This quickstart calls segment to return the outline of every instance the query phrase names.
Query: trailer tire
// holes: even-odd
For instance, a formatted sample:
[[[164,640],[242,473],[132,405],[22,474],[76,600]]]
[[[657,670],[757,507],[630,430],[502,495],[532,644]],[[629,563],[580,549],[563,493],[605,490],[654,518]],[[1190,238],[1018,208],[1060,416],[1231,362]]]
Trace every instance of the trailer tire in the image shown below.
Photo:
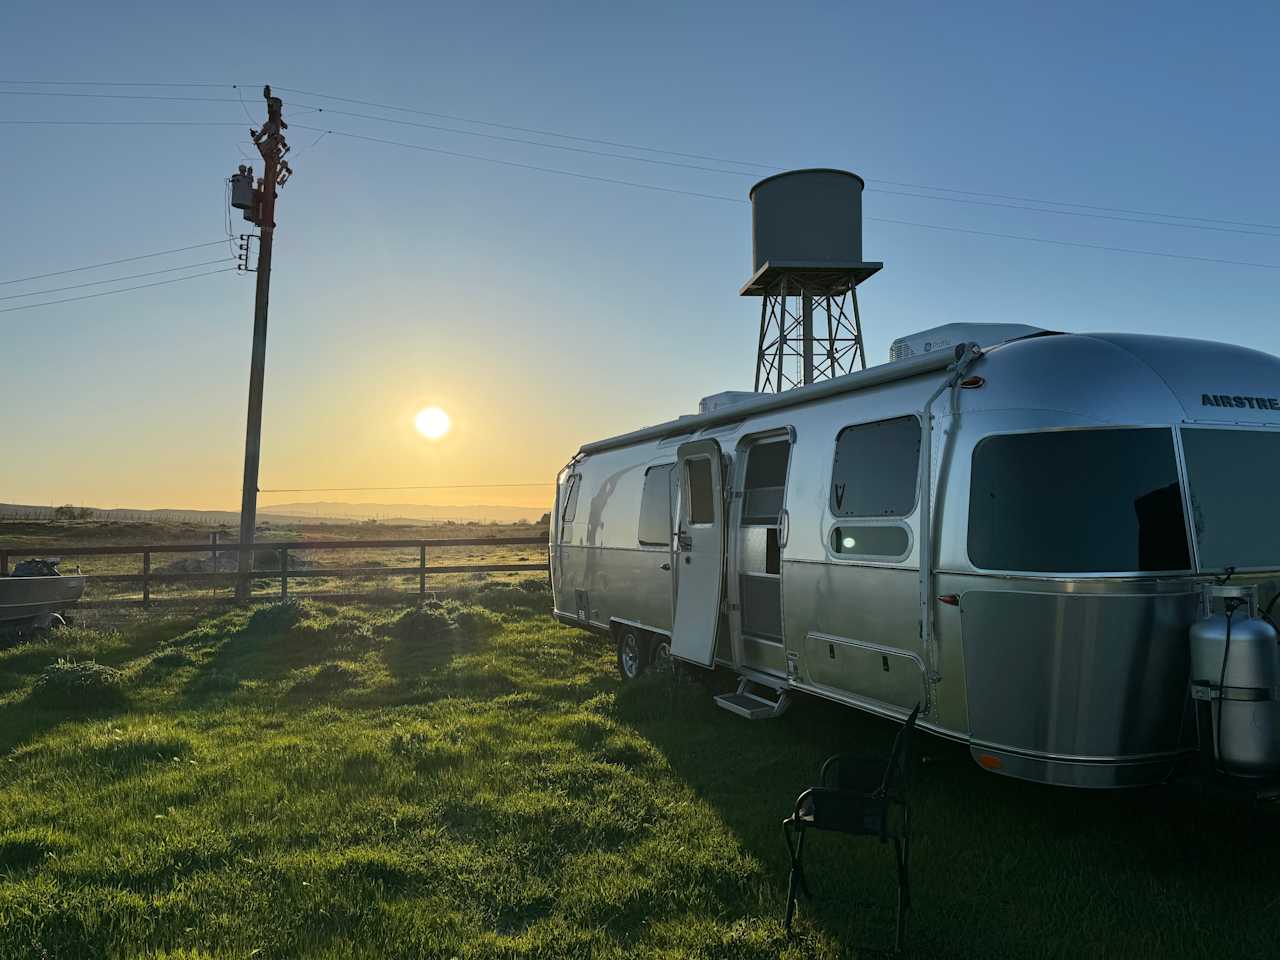
[[[671,656],[670,639],[661,635],[654,635],[650,640],[649,663],[650,667],[655,673],[665,676],[673,676],[675,669],[675,664]]]
[[[621,624],[615,631],[617,639],[617,665],[620,674],[625,681],[634,681],[643,674],[649,663],[649,637],[637,628]]]

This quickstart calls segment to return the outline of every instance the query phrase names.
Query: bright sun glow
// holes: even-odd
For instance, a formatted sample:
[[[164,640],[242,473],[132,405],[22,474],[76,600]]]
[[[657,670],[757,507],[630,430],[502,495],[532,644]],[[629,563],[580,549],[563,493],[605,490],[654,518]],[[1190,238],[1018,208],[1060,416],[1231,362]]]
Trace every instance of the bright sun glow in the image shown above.
[[[440,439],[450,431],[450,419],[445,411],[437,407],[426,407],[415,416],[415,428],[425,437],[433,440]]]

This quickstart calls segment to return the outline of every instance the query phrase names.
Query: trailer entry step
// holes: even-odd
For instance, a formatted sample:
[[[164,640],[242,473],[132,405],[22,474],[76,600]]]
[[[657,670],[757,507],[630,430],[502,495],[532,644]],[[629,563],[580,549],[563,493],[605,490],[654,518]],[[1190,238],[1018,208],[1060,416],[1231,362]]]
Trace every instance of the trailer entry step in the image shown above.
[[[731,694],[722,694],[714,698],[716,704],[724,709],[743,717],[754,720],[775,718],[782,715],[790,704],[788,694],[785,690],[776,691],[777,695],[775,700],[752,691],[753,683],[744,677],[740,682],[737,691]]]

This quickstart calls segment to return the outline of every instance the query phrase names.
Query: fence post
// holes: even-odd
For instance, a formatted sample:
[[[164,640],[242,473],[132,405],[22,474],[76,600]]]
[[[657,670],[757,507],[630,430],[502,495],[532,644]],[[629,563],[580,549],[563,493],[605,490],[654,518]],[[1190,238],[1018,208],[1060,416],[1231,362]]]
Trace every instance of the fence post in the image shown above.
[[[149,550],[143,551],[143,593],[142,604],[144,609],[149,608],[150,602],[150,585],[151,555]]]
[[[420,545],[419,570],[419,593],[421,598],[425,598],[426,594],[426,567],[427,549],[425,543]]]
[[[7,576],[9,572],[9,555],[8,550],[0,549],[0,576]]]
[[[288,561],[289,553],[287,547],[282,547],[279,551],[280,558],[281,580],[281,600],[287,600],[288,596]]]
[[[210,541],[213,548],[211,552],[211,572],[218,573],[218,553],[217,548],[219,536],[217,530],[210,533]]]

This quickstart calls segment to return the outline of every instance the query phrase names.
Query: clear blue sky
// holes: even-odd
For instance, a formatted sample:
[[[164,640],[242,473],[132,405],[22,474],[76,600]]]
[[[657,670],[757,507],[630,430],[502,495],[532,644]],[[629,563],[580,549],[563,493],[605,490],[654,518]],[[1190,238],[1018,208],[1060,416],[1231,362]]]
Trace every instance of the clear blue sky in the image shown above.
[[[1279,6],[1187,4],[269,4],[262,15],[248,5],[10,3],[0,11],[0,79],[241,82],[256,121],[262,82],[491,121],[787,167],[838,166],[883,180],[1259,223],[1280,223]],[[297,175],[281,195],[272,303],[262,478],[263,487],[537,480],[552,475],[581,441],[689,412],[702,394],[751,386],[757,304],[735,295],[750,270],[749,206],[630,188],[330,136],[311,149],[315,126],[657,185],[744,198],[753,178],[666,167],[304,111],[319,98],[284,92]],[[205,279],[0,316],[0,434],[6,438],[0,501],[234,508],[238,500],[253,283],[222,274]],[[223,183],[239,160],[247,122],[239,104],[0,95],[0,119],[187,119],[245,121],[242,127],[1,126],[0,172],[7,187],[0,281],[223,237]],[[868,222],[863,250],[887,267],[861,289],[869,355],[881,359],[895,335],[953,320],[1019,321],[1068,330],[1104,329],[1209,336],[1274,351],[1280,271],[1120,254]],[[1280,239],[907,198],[867,191],[866,215],[1280,265]],[[222,247],[0,289],[0,296],[215,258]],[[428,445],[407,427],[413,411],[434,402],[454,415],[448,440]],[[223,88],[115,88],[116,93],[227,97]],[[540,502],[543,493],[511,491],[472,502]],[[462,495],[420,494],[421,502],[463,502]]]

